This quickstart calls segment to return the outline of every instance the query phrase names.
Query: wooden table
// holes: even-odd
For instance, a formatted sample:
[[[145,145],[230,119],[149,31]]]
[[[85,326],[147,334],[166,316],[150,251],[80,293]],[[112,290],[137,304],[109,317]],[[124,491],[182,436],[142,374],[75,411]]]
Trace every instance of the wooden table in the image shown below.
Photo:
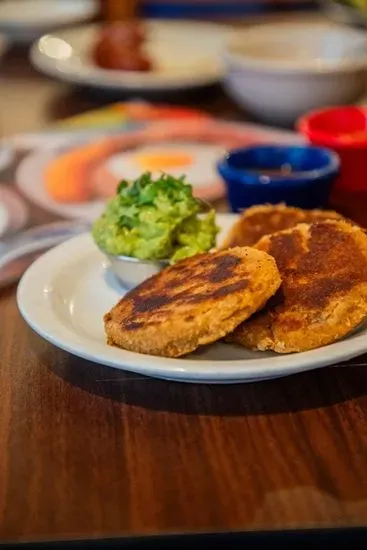
[[[367,357],[360,358],[348,366],[327,368],[278,380],[233,386],[189,385],[153,380],[94,365],[58,350],[35,335],[22,320],[16,306],[14,287],[0,293],[0,539],[15,540],[118,536],[178,532],[356,526],[367,524]],[[90,107],[93,102],[83,94],[36,75],[19,62],[19,56],[8,58],[0,85],[0,126],[4,133],[36,128],[49,119]],[[207,99],[207,106],[220,113],[236,115],[234,108],[219,95]],[[32,208],[32,224],[50,220],[50,215]]]

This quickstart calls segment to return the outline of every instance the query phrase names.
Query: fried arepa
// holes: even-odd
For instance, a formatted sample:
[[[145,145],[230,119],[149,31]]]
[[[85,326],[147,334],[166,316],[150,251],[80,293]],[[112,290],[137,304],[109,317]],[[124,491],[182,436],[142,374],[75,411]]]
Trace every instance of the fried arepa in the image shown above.
[[[193,351],[202,345],[210,343],[222,338],[266,303],[279,287],[281,282],[278,270],[274,259],[263,251],[247,248],[236,248],[229,250],[197,255],[177,263],[150,278],[126,294],[111,311],[104,316],[105,329],[108,344],[116,346],[139,353],[171,357],[178,357]]]
[[[256,245],[256,249],[266,252],[275,258],[282,278],[282,284],[279,290],[263,309],[238,327],[227,339],[251,349],[266,350],[273,350],[279,353],[300,352],[323,346],[343,338],[359,326],[367,317],[367,235],[362,229],[345,221],[328,220],[311,225],[301,224],[294,228],[263,237]]]

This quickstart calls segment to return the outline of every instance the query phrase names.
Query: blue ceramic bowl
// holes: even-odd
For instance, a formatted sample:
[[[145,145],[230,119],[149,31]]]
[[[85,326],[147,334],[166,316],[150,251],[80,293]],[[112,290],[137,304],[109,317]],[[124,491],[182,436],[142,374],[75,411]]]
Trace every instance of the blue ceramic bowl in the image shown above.
[[[236,212],[256,204],[276,204],[281,202],[306,209],[319,208],[326,206],[333,183],[339,172],[340,162],[338,155],[332,151],[324,148],[308,146],[266,145],[255,145],[229,152],[217,165],[218,171],[226,183],[228,197],[232,210]]]

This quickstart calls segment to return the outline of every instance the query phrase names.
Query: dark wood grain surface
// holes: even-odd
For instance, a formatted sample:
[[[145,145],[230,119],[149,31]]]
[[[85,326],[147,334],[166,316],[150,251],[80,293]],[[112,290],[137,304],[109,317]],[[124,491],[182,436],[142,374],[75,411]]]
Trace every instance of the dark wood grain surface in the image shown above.
[[[26,325],[17,310],[14,287],[0,293],[0,540],[47,539],[242,529],[272,529],[367,525],[367,357],[361,357],[346,366],[337,366],[273,381],[233,386],[201,386],[164,382],[127,374],[80,360],[53,347],[39,338]],[[0,126],[4,134],[43,125],[48,120],[92,107],[96,99],[26,71],[19,53],[6,62],[0,87]],[[239,114],[220,94],[213,92],[196,100],[213,111],[234,117]],[[32,208],[32,224],[47,221],[51,216]],[[26,97],[17,109],[17,102],[22,95]]]

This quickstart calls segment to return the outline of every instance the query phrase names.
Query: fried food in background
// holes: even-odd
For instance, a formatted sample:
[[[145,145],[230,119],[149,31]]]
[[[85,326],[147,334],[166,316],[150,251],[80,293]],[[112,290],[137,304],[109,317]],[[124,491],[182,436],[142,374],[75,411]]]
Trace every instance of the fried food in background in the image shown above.
[[[90,201],[109,198],[115,194],[116,188],[121,179],[126,179],[124,175],[119,176],[113,173],[108,166],[110,158],[117,154],[129,151],[134,151],[138,154],[140,149],[153,144],[167,143],[167,135],[171,143],[182,143],[183,152],[188,143],[193,145],[197,142],[215,146],[222,146],[227,149],[237,147],[245,142],[249,132],[237,127],[211,120],[207,115],[191,110],[184,110],[180,108],[178,112],[179,123],[175,120],[166,121],[150,124],[146,127],[96,140],[68,150],[51,159],[44,172],[44,184],[47,194],[55,201],[62,204],[84,203]],[[210,200],[224,194],[223,184],[218,178],[208,182],[204,178],[203,185],[195,186],[195,195]],[[154,112],[164,118],[168,116],[169,108],[151,107],[151,117],[155,118]],[[171,118],[175,118],[174,113],[177,109],[171,108]],[[142,120],[144,110],[142,108],[140,114]],[[134,112],[133,108],[129,107],[128,112]]]
[[[144,53],[143,48],[145,40],[145,30],[143,25],[137,21],[129,21],[127,22],[116,22],[105,27],[101,32],[92,52],[92,56],[96,64],[100,67],[106,69],[124,71],[138,71],[140,72],[152,70],[152,66],[151,62]]]
[[[108,344],[141,353],[171,357],[178,357],[193,351],[202,345],[211,343],[223,337],[265,304],[279,287],[281,282],[278,269],[273,258],[264,252],[248,248],[235,248],[228,251],[221,251],[193,256],[166,269],[146,281],[125,295],[121,300],[104,318]]]
[[[327,345],[344,337],[359,326],[367,317],[367,235],[362,229],[346,221],[327,220],[312,225],[302,224],[294,228],[263,237],[256,245],[256,249],[264,251],[275,258],[282,278],[282,286],[274,297],[268,303],[265,308],[243,323],[228,337],[228,341],[239,343],[247,348],[262,350],[273,350],[279,353],[300,352]]]
[[[112,148],[109,144],[107,140],[100,140],[94,143],[88,144],[83,147],[78,147],[60,155],[51,161],[44,171],[45,189],[54,200],[61,203],[82,203],[91,199],[91,192],[87,182],[93,168],[109,154]]]
[[[221,248],[229,248],[237,246],[251,246],[258,242],[263,236],[294,227],[300,223],[312,223],[329,219],[344,219],[341,215],[333,211],[321,210],[305,210],[293,207],[289,207],[284,204],[276,205],[264,205],[254,206],[247,209],[234,224],[226,238]]]

